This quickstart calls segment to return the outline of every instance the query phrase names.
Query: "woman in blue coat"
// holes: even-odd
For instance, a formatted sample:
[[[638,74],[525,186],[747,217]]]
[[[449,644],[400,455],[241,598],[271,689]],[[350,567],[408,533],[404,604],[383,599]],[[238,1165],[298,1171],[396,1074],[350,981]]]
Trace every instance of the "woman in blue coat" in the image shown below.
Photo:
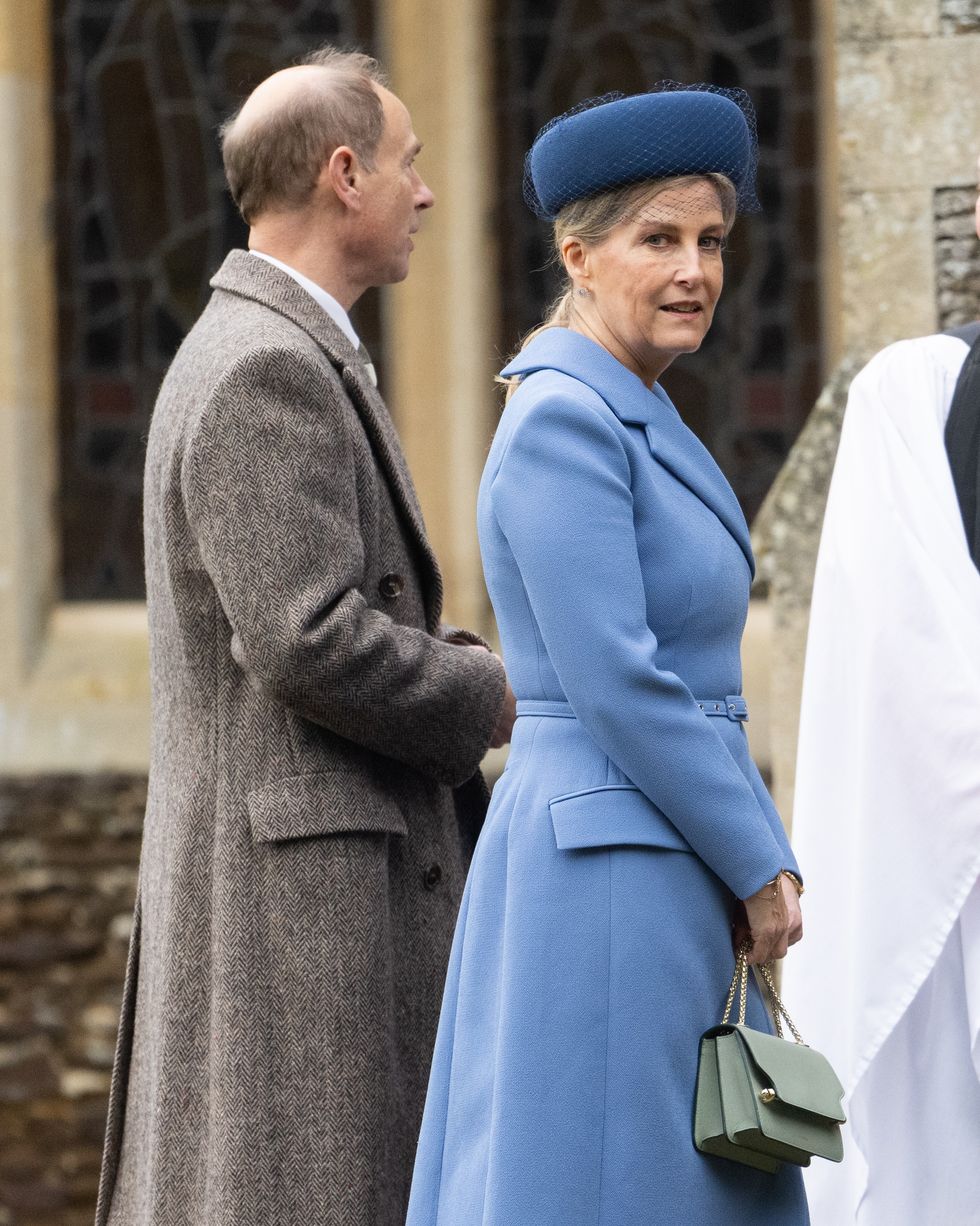
[[[709,454],[685,425],[656,380],[676,355],[699,348],[722,285],[722,249],[738,203],[753,199],[754,149],[747,100],[686,88],[611,100],[560,118],[540,134],[527,160],[532,201],[550,219],[570,284],[553,313],[502,375],[517,383],[495,438],[479,493],[479,529],[485,572],[519,709],[512,748],[474,857],[453,946],[413,1184],[407,1226],[801,1226],[808,1217],[798,1168],[770,1175],[694,1150],[691,1121],[700,1034],[719,1020],[733,969],[733,936],[752,940],[752,963],[780,957],[799,935],[798,870],[777,814],[750,756],[742,722],[740,646],[753,570],[749,533],[734,494]],[[748,1021],[769,1028],[753,983]]]

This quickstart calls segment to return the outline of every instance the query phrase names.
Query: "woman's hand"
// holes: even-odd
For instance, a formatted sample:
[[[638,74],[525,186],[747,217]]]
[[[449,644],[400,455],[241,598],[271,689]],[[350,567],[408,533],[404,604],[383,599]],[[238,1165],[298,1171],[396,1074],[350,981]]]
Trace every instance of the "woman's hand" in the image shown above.
[[[737,904],[732,941],[736,952],[747,942],[751,946],[746,961],[750,967],[785,957],[788,947],[801,939],[803,930],[801,909],[796,885],[784,874],[780,874],[775,887],[769,882],[757,893]]]

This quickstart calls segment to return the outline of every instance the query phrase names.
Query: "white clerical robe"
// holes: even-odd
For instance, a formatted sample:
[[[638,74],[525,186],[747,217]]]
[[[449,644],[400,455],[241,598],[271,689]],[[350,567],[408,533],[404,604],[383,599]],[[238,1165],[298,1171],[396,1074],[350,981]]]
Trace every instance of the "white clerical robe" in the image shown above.
[[[956,337],[938,336],[897,343],[878,354],[852,383],[825,519],[816,572],[806,661],[793,822],[794,844],[807,885],[804,941],[789,954],[784,969],[785,998],[806,1040],[827,1055],[846,1087],[845,1161],[841,1168],[816,1159],[806,1176],[813,1226],[977,1226],[980,1222],[980,672],[980,576],[969,553],[944,445],[944,426],[967,345]]]

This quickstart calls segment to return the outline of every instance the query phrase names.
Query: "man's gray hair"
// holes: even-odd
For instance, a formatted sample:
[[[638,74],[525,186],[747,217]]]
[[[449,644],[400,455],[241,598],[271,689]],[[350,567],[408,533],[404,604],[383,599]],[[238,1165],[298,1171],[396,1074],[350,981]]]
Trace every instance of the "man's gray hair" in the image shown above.
[[[323,164],[341,144],[349,147],[368,170],[372,170],[384,123],[383,106],[375,85],[387,86],[386,76],[376,60],[360,52],[346,52],[327,46],[306,56],[300,63],[330,70],[321,88],[300,89],[291,101],[244,125],[238,123],[242,107],[219,128],[224,168],[231,195],[245,221],[250,224],[269,208],[299,208],[309,199]]]

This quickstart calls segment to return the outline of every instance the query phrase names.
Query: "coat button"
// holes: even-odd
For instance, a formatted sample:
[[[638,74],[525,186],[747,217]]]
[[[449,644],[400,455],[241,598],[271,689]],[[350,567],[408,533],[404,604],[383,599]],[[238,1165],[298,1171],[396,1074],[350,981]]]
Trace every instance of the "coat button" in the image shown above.
[[[402,593],[404,589],[404,578],[400,575],[396,573],[388,573],[381,578],[378,586],[380,594],[385,598],[393,600],[398,598]]]
[[[439,864],[433,864],[423,873],[423,884],[426,890],[434,890],[442,879],[442,870]]]

